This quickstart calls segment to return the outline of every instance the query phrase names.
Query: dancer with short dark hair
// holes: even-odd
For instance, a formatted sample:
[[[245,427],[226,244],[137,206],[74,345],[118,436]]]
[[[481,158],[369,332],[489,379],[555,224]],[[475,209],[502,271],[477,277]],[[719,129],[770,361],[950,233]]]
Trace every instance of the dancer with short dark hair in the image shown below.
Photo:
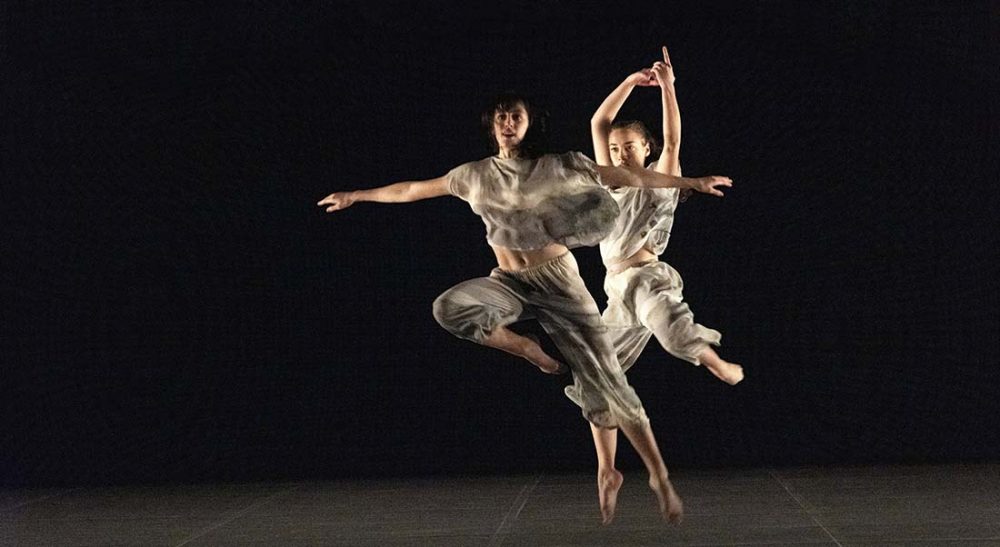
[[[523,357],[546,373],[559,373],[565,366],[546,354],[535,340],[514,333],[507,326],[522,319],[536,318],[564,355],[574,380],[572,389],[586,419],[597,428],[622,429],[645,463],[663,518],[676,523],[682,516],[682,502],[673,489],[642,404],[624,377],[595,301],[586,289],[569,248],[596,244],[608,234],[619,210],[604,186],[681,187],[721,196],[720,187],[732,186],[728,177],[682,178],[633,167],[599,166],[581,153],[545,154],[543,116],[526,97],[510,94],[501,97],[485,112],[497,153],[489,158],[460,165],[443,176],[429,180],[401,182],[369,190],[332,193],[317,204],[332,213],[362,201],[397,203],[453,195],[467,202],[486,224],[487,240],[496,255],[498,266],[489,276],[462,282],[439,296],[434,303],[434,316],[445,329],[457,336]]]

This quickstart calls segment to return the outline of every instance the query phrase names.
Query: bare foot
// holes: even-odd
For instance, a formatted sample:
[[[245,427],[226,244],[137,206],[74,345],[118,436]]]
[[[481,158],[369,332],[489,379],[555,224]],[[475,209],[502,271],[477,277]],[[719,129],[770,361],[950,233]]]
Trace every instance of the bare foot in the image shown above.
[[[540,345],[539,339],[533,334],[527,334],[523,336],[530,342],[523,344],[522,353],[523,357],[547,374],[562,374],[568,371],[567,367],[544,352]]]
[[[720,363],[705,363],[706,368],[715,376],[725,382],[731,385],[735,385],[744,379],[744,374],[743,369],[740,365],[719,359]]]
[[[714,375],[721,380],[731,385],[735,385],[744,379],[744,374],[743,369],[740,365],[726,361],[719,356],[711,347],[706,347],[698,356],[698,361]]]
[[[607,525],[614,519],[618,493],[623,481],[623,475],[617,470],[613,469],[609,472],[599,472],[598,478],[599,500],[602,520],[602,524]]]
[[[666,477],[660,478],[655,478],[651,477],[649,483],[658,499],[660,511],[664,519],[674,524],[679,524],[683,518],[683,504],[681,500],[674,490],[671,483]]]

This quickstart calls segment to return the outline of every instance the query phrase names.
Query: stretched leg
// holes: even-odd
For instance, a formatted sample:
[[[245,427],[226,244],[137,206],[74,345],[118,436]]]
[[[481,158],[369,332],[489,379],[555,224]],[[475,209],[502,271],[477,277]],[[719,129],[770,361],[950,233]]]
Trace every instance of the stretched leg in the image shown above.
[[[719,332],[694,322],[694,316],[682,295],[683,282],[676,270],[661,261],[635,269],[632,299],[640,323],[650,330],[667,352],[679,358],[697,365],[702,364],[716,377],[732,386],[744,378],[742,367],[721,358],[709,345],[719,345],[722,336]]]
[[[617,443],[617,430],[601,428],[590,424],[598,459],[598,478],[597,476],[600,509],[603,524],[609,524],[614,518],[618,493],[623,481],[623,476],[615,467],[615,459]]]
[[[683,504],[669,480],[667,470],[660,453],[654,436],[648,423],[630,422],[622,422],[621,428],[642,459],[649,473],[649,484],[657,497],[661,514],[665,520],[674,523],[679,523],[683,517]]]
[[[672,522],[679,522],[682,512],[681,503],[668,480],[666,468],[656,444],[641,402],[628,382],[617,361],[616,354],[595,303],[579,275],[573,255],[566,254],[564,259],[553,261],[543,270],[539,269],[533,275],[533,283],[542,290],[532,293],[531,300],[539,321],[568,360],[574,376],[574,385],[567,388],[567,395],[582,407],[585,417],[596,426],[610,429],[620,426],[645,463],[650,474],[650,484],[658,498],[661,514]],[[611,440],[602,433],[595,433],[594,438],[599,460],[613,461],[613,445],[602,443]],[[602,516],[609,516],[605,513],[613,489],[609,488],[604,490],[609,496],[602,500]]]
[[[434,317],[445,329],[458,337],[499,349],[524,358],[545,372],[552,374],[562,372],[562,365],[544,352],[535,340],[515,333],[505,326],[530,316],[525,309],[526,301],[517,284],[508,280],[492,276],[469,280],[452,287],[436,299],[433,306]]]

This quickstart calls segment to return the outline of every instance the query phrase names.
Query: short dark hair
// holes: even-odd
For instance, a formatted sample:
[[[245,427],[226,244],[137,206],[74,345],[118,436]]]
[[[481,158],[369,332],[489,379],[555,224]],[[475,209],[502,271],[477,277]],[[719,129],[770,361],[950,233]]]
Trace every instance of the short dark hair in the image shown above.
[[[636,120],[623,120],[621,121],[616,121],[611,125],[611,130],[619,129],[632,130],[638,133],[649,143],[650,149],[650,160],[655,162],[659,156],[661,148],[659,143],[652,134],[643,122]]]
[[[493,121],[496,113],[512,110],[519,104],[523,105],[528,115],[529,126],[524,138],[518,147],[519,154],[527,158],[536,158],[548,152],[548,112],[538,106],[527,96],[512,91],[508,91],[498,95],[482,112],[481,122],[495,154],[500,149],[493,130]]]

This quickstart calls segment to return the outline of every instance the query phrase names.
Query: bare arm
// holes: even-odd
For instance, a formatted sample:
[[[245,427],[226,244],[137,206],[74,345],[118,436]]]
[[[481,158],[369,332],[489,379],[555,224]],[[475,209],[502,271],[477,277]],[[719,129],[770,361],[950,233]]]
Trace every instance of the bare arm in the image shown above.
[[[664,46],[662,50],[664,61],[655,63],[652,68],[652,72],[661,89],[661,98],[663,114],[663,149],[654,167],[656,171],[670,175],[680,176],[679,150],[681,138],[681,122],[674,84],[675,76],[666,47]]]
[[[611,187],[628,186],[646,188],[675,188],[688,189],[721,197],[724,195],[717,187],[723,186],[732,187],[732,180],[727,177],[719,176],[711,176],[691,178],[668,175],[639,167],[625,167],[603,166],[595,166],[602,180],[602,184]]]
[[[365,201],[384,203],[405,203],[442,196],[449,194],[448,181],[446,176],[420,181],[404,181],[372,189],[340,192],[332,193],[318,202],[317,206],[326,206],[326,212],[332,212],[344,209],[352,205],[356,202]]]
[[[592,117],[591,122],[591,128],[596,164],[601,165],[612,165],[608,142],[612,123],[625,101],[631,93],[635,86],[651,86],[656,84],[649,69],[644,69],[630,75],[606,97]]]

